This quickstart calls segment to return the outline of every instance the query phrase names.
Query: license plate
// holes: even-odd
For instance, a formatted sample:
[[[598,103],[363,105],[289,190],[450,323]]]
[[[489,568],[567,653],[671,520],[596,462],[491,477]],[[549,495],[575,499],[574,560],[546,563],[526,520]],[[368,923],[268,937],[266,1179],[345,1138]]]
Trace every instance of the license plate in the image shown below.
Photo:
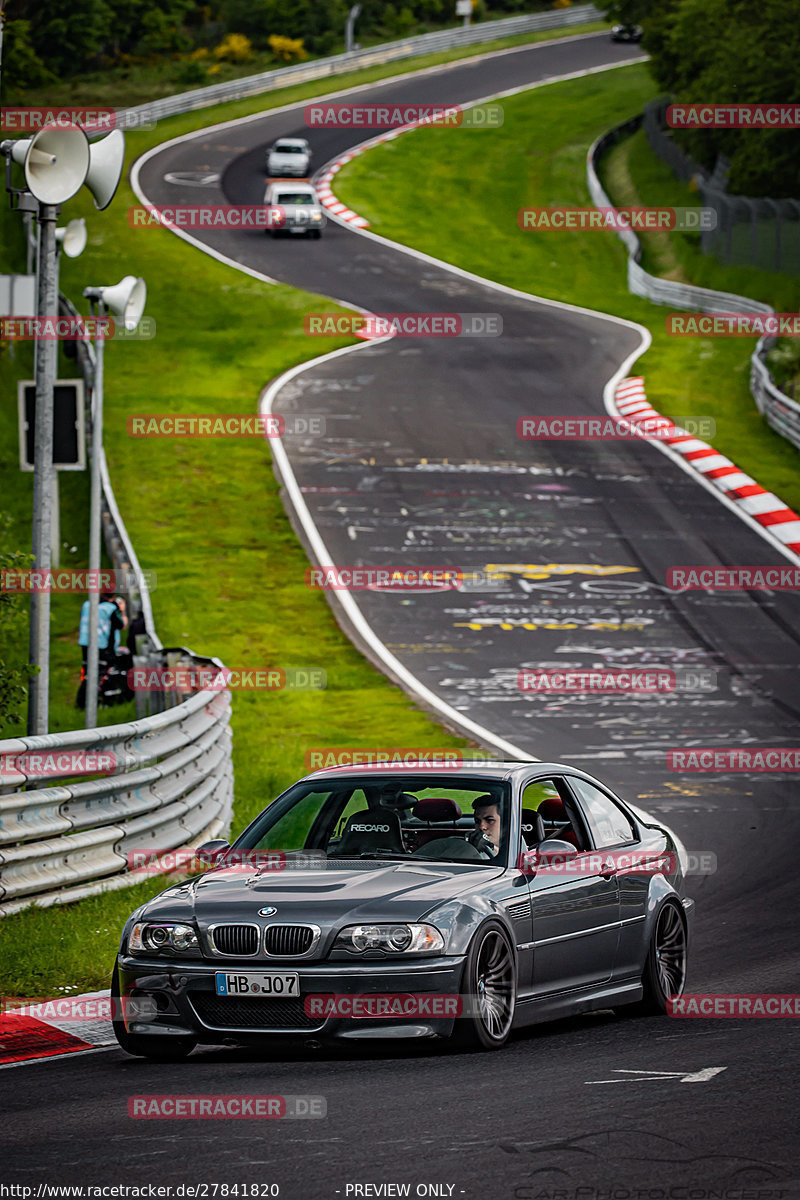
[[[271,997],[299,995],[299,977],[297,973],[255,973],[215,972],[216,994],[222,996],[235,996],[251,995]]]

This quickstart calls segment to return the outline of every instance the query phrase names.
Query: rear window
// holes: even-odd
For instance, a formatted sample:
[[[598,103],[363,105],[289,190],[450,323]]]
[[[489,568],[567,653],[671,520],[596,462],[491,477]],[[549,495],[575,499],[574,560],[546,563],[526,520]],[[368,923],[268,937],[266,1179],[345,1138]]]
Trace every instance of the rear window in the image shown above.
[[[302,154],[306,152],[303,147],[297,145],[282,143],[277,143],[274,148],[274,153],[293,154]]]

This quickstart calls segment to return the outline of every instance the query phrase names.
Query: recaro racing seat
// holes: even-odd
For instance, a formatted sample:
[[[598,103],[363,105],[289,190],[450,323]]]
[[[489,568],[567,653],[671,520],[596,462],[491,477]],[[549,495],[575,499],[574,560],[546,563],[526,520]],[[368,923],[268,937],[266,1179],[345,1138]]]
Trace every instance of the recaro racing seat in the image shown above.
[[[546,838],[543,820],[539,810],[521,809],[521,833],[527,849],[533,848]]]
[[[347,819],[340,842],[335,852],[335,857],[344,857],[366,853],[375,850],[384,850],[395,853],[405,853],[399,817],[397,813],[385,808],[379,810],[367,809],[350,815]]]

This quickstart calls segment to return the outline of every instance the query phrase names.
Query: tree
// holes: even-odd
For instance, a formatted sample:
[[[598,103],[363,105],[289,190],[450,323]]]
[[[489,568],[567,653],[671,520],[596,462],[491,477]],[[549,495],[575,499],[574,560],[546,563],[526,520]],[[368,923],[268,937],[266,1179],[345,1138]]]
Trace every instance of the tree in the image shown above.
[[[3,48],[3,81],[6,86],[6,97],[10,92],[17,93],[27,88],[35,88],[57,82],[57,76],[45,66],[35,50],[30,21],[19,19],[6,21]]]
[[[795,8],[776,0],[676,0],[601,0],[599,7],[611,17],[643,25],[643,47],[650,56],[649,68],[658,85],[677,103],[796,103],[800,90],[800,26]],[[742,194],[800,198],[800,132],[792,130],[713,129],[677,132],[673,135],[685,150],[710,170],[720,153],[730,159],[729,191]]]

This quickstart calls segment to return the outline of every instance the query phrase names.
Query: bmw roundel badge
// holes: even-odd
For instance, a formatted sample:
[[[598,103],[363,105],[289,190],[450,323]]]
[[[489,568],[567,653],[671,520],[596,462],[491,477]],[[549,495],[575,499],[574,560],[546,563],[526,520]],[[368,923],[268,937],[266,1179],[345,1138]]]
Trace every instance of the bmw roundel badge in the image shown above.
[[[258,910],[258,915],[265,916],[269,916],[273,915],[277,912],[277,908],[272,906],[267,906]]]

